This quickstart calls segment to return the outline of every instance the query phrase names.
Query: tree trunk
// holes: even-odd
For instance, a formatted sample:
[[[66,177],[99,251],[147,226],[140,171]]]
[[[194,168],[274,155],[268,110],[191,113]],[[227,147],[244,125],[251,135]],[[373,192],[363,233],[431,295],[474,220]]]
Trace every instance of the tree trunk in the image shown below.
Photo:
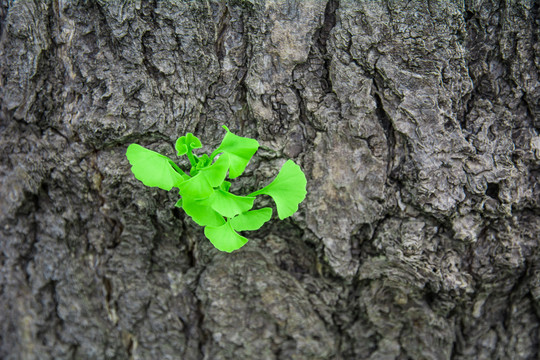
[[[540,83],[539,3],[527,0],[403,1],[340,0],[118,1],[0,0],[0,359],[538,359],[540,302]],[[176,139],[190,131],[202,140],[204,153],[215,149],[224,135],[223,124],[239,135],[257,139],[261,146],[244,175],[233,182],[236,194],[246,194],[267,184],[286,159],[293,159],[307,173],[308,196],[292,219],[274,220],[249,236],[248,245],[230,254],[217,251],[191,219],[174,206],[179,194],[145,186],[133,177],[124,152],[134,142],[177,159],[173,146]]]

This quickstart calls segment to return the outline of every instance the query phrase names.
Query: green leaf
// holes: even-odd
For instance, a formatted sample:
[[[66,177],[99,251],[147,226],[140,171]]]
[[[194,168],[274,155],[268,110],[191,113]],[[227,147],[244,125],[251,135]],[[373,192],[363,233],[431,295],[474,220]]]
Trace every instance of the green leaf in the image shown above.
[[[213,152],[211,158],[215,157],[217,154],[221,153],[228,154],[230,159],[230,163],[229,178],[233,179],[241,175],[252,157],[257,150],[259,145],[257,141],[253,139],[238,136],[230,132],[226,126],[223,126],[227,133],[219,147]]]
[[[208,198],[214,191],[206,176],[200,173],[179,185],[179,190],[181,197],[188,197],[194,199],[201,199]]]
[[[240,248],[247,243],[248,239],[240,235],[234,231],[229,221],[224,224],[218,227],[210,226],[205,227],[204,232],[205,235],[218,250],[227,252],[231,252]]]
[[[231,183],[227,181],[222,181],[224,182],[220,185],[220,189],[221,189],[226,192],[228,192],[231,186]]]
[[[298,165],[291,160],[287,160],[274,180],[268,185],[262,189],[252,193],[249,195],[252,196],[262,194],[266,194],[272,197],[276,205],[278,216],[281,219],[288,217],[295,213],[298,209],[298,205],[305,199],[307,182],[304,174]]]
[[[232,218],[238,214],[245,212],[252,208],[255,197],[248,197],[238,196],[222,190],[216,190],[210,198],[209,200],[211,208],[226,217]]]
[[[225,219],[221,215],[215,211],[211,209],[208,199],[199,200],[187,198],[183,197],[182,200],[181,206],[184,210],[198,225],[203,226],[219,226],[225,223]],[[180,199],[177,203],[177,207],[180,202]]]
[[[225,155],[222,155],[210,166],[200,170],[208,180],[212,187],[219,187],[223,182],[226,176],[229,165],[229,157]]]
[[[182,172],[171,159],[158,153],[143,147],[137,144],[132,144],[128,146],[126,154],[128,160],[132,166],[131,170],[136,178],[141,181],[145,185],[151,187],[157,187],[169,191],[173,187],[180,187],[187,175],[181,175]]]
[[[201,157],[197,158],[196,166],[191,168],[190,175],[194,176],[195,175],[202,169],[210,165],[212,161],[211,160],[207,154],[203,154]]]
[[[212,165],[200,170],[198,174],[183,183],[179,186],[180,194],[185,197],[189,197],[195,199],[201,199],[209,197],[214,192],[213,187],[218,187],[225,179],[229,163],[227,156],[220,156]]]
[[[271,218],[272,214],[272,208],[261,208],[263,209],[254,210],[245,212],[231,219],[231,224],[234,230],[239,231],[251,231],[259,229],[266,222]]]
[[[176,155],[181,156],[189,152],[191,149],[200,148],[202,147],[200,140],[191,133],[187,133],[186,136],[183,136],[177,139],[175,146],[175,148],[178,153]]]

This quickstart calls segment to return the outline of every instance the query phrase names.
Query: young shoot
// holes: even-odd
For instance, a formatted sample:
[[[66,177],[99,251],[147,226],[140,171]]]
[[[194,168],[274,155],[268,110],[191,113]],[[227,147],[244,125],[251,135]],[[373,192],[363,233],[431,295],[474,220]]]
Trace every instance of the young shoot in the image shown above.
[[[205,154],[197,156],[192,151],[202,147],[201,141],[190,132],[176,140],[175,148],[178,156],[186,155],[191,166],[189,174],[183,171],[169,158],[136,144],[129,145],[126,155],[131,165],[134,176],[146,186],[159,188],[169,191],[173,188],[177,188],[181,197],[175,206],[181,208],[199,225],[204,227],[204,234],[218,250],[228,252],[235,251],[247,243],[248,239],[242,236],[237,232],[257,230],[272,217],[272,209],[268,207],[253,210],[255,198],[260,195],[268,195],[274,200],[279,218],[284,219],[294,214],[298,209],[298,205],[305,199],[307,180],[301,168],[291,160],[287,160],[274,180],[261,189],[244,196],[235,195],[229,192],[231,183],[225,180],[228,174],[228,179],[233,179],[241,175],[260,145],[256,140],[236,135],[223,126],[227,133],[218,148],[209,156]]]

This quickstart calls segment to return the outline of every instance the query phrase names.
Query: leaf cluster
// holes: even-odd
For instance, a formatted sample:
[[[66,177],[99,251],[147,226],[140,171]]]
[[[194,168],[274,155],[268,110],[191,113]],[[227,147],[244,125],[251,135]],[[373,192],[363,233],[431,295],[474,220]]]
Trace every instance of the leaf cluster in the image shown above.
[[[279,218],[283,219],[295,213],[306,195],[306,178],[300,167],[291,160],[287,160],[274,180],[261,189],[245,196],[235,195],[229,191],[231,183],[225,180],[228,174],[229,179],[233,179],[241,175],[260,145],[256,140],[235,135],[225,126],[222,126],[227,132],[219,147],[209,155],[196,156],[192,151],[202,147],[201,141],[190,132],[176,140],[175,148],[178,156],[187,155],[191,166],[189,174],[180,169],[172,160],[165,156],[136,144],[129,145],[126,155],[132,167],[131,169],[136,178],[148,187],[158,187],[168,191],[176,187],[181,197],[175,205],[181,208],[198,224],[204,227],[204,234],[216,248],[222,251],[231,252],[238,249],[247,243],[248,239],[237,232],[244,231],[252,231],[258,229],[272,217],[272,209],[268,207],[252,210],[257,195],[268,195],[274,200]]]

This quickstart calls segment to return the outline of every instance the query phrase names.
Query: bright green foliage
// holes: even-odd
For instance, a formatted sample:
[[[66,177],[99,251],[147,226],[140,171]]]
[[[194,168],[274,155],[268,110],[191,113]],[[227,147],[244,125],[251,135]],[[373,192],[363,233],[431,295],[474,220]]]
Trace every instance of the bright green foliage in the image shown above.
[[[202,145],[199,139],[195,137],[192,133],[187,133],[186,136],[183,136],[179,138],[176,142],[175,147],[178,153],[176,154],[179,156],[185,155],[193,149],[202,147]]]
[[[198,224],[201,226],[208,226],[206,225],[217,226],[221,225],[226,221],[221,214],[211,208],[211,203],[209,198],[198,200],[187,197],[182,198],[178,201],[183,200],[181,205],[175,205],[178,207],[182,207],[187,214]]]
[[[240,214],[231,219],[231,223],[234,229],[238,231],[250,231],[259,229],[262,225],[270,219],[272,214],[272,208],[263,208],[256,210],[248,211]]]
[[[222,190],[218,188],[212,195],[209,200],[211,203],[211,208],[216,211],[223,216],[231,218],[237,215],[250,210],[253,206],[254,201],[256,197],[248,197],[238,196]]]
[[[233,179],[242,174],[249,161],[257,150],[259,145],[256,140],[238,136],[230,132],[226,126],[223,126],[227,132],[227,133],[219,147],[212,153],[211,158],[213,159],[217,154],[221,153],[228,154],[230,159],[230,163],[229,178]]]
[[[197,174],[188,180],[179,185],[180,195],[184,197],[188,197],[196,199],[203,199],[209,197],[214,192],[213,187],[219,187],[223,182],[227,173],[229,162],[227,156],[222,156],[215,163],[199,170]]]
[[[178,139],[175,145],[177,151],[177,155],[180,156],[187,154],[189,160],[192,167],[194,167],[198,164],[192,153],[193,149],[203,147],[199,139],[195,137],[192,133],[187,133],[186,136],[183,136]]]
[[[144,185],[151,187],[157,187],[169,191],[173,187],[179,187],[184,181],[184,174],[172,160],[167,157],[136,144],[131,144],[127,150],[126,155],[132,167],[132,171],[137,179],[143,182]]]
[[[231,252],[238,249],[247,243],[248,239],[240,235],[233,229],[230,221],[227,221],[226,223],[220,226],[216,227],[209,226],[205,227],[204,231],[205,235],[218,250],[227,252]]]
[[[291,160],[287,160],[274,180],[268,185],[262,189],[250,194],[251,196],[255,195],[264,194],[270,195],[273,199],[275,201],[279,218],[283,219],[292,215],[298,210],[298,204],[303,201],[306,195],[306,186],[307,182],[304,174],[298,165],[297,165]]]
[[[225,180],[228,171],[231,180],[241,175],[259,146],[256,140],[238,136],[230,132],[228,128],[223,126],[227,133],[219,147],[209,156],[205,154],[199,157],[193,154],[193,149],[202,148],[200,140],[190,133],[178,139],[175,147],[179,156],[187,155],[191,165],[190,176],[185,173],[170,159],[160,154],[135,144],[129,145],[126,155],[132,167],[132,172],[143,184],[169,190],[173,187],[178,188],[181,196],[175,206],[181,208],[198,224],[205,227],[204,234],[218,250],[230,252],[238,249],[247,243],[248,239],[238,234],[237,231],[252,231],[258,229],[272,217],[272,208],[252,209],[256,195],[269,195],[275,201],[279,219],[283,219],[295,213],[306,195],[306,178],[300,167],[291,160],[286,161],[276,178],[267,186],[247,196],[239,196],[229,192],[231,183]]]

